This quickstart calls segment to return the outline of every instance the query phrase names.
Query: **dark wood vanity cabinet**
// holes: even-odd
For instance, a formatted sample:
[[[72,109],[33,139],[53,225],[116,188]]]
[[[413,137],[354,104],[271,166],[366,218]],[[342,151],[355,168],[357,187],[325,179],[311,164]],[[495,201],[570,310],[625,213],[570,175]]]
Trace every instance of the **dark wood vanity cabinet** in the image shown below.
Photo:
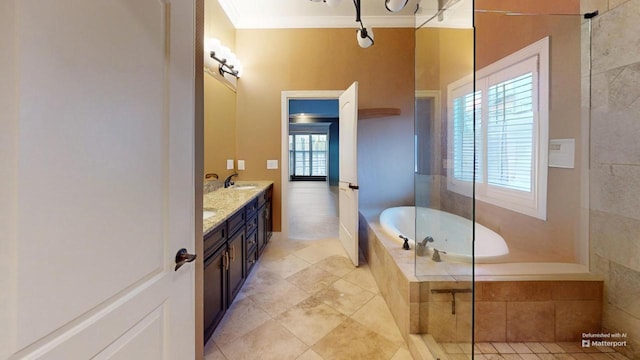
[[[218,324],[224,315],[228,306],[227,286],[226,257],[226,246],[222,246],[205,260],[204,265],[204,282],[203,293],[204,334],[205,340],[209,339]]]
[[[228,218],[225,222],[217,226],[204,237],[204,282],[203,286],[204,320],[204,338],[205,344],[212,334],[234,299],[240,291],[248,274],[253,268],[269,239],[271,232],[271,186]]]

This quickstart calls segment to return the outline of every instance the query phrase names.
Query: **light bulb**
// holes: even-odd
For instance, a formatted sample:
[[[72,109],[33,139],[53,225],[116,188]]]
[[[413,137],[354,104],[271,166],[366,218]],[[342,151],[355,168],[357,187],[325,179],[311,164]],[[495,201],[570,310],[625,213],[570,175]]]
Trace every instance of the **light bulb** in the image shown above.
[[[357,32],[357,39],[358,43],[361,48],[367,48],[374,44],[374,36],[373,31],[370,27],[369,29],[358,29]],[[364,38],[363,36],[364,33]]]
[[[220,51],[221,44],[220,40],[213,38],[209,38],[205,41],[205,45],[204,47],[205,49],[208,53],[212,51],[216,53]]]
[[[329,7],[334,8],[338,6],[340,4],[341,0],[325,0],[326,3]]]
[[[397,12],[403,9],[406,5],[408,1],[409,0],[385,0],[385,6],[387,10],[393,12]]]

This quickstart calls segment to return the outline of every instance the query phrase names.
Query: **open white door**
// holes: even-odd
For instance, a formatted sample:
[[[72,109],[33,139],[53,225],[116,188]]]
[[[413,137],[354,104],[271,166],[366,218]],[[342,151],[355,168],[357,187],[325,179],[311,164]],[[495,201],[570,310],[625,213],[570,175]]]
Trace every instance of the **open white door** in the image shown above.
[[[340,223],[339,236],[343,246],[355,266],[358,266],[359,253],[358,242],[358,195],[357,162],[357,131],[358,109],[358,83],[354,82],[339,98],[339,152],[340,156],[339,163],[339,218]]]
[[[2,47],[0,95],[3,99],[1,165],[2,170],[0,212],[0,251],[2,258],[0,269],[0,359],[191,359],[195,358],[194,291],[194,264],[187,264],[174,272],[176,252],[183,247],[194,252],[194,196],[195,12],[193,0],[58,0],[54,1],[6,0],[0,6],[0,43]]]

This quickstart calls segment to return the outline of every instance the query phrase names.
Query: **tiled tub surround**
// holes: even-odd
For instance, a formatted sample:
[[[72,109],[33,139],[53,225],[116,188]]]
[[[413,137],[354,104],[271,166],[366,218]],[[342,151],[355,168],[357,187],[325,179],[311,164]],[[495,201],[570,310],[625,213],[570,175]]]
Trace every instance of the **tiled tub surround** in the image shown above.
[[[236,181],[236,186],[247,185],[255,185],[256,187],[252,189],[247,189],[221,188],[205,194],[203,201],[203,209],[206,211],[212,211],[216,213],[212,216],[203,220],[203,233],[205,236],[218,225],[224,221],[231,215],[274,183],[271,181]]]
[[[568,264],[539,264],[543,267],[540,275],[498,275],[501,268],[507,269],[507,273],[518,274],[517,264],[485,264],[476,266],[475,301],[475,341],[530,342],[579,341],[583,332],[595,332],[600,330],[602,309],[602,280],[585,272],[585,267]],[[429,334],[438,342],[471,342],[471,317],[472,293],[456,293],[456,315],[452,314],[452,294],[431,293],[435,289],[470,289],[473,285],[471,281],[471,264],[424,261],[420,274],[428,273],[433,275],[415,277],[414,272],[414,250],[406,251],[387,235],[377,221],[377,215],[362,216],[360,233],[362,247],[376,282],[414,356],[419,359],[421,351],[411,334]],[[556,266],[567,274],[550,274],[544,270],[551,266]]]

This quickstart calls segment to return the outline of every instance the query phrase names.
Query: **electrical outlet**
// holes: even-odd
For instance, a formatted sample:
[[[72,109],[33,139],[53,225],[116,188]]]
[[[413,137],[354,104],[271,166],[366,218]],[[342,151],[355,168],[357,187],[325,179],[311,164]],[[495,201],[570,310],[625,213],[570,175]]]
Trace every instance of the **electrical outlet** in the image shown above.
[[[227,162],[227,170],[233,170],[234,168],[234,160],[232,159],[228,159]]]
[[[245,161],[243,160],[238,160],[238,170],[245,170]]]
[[[278,160],[267,160],[267,169],[278,169]]]

